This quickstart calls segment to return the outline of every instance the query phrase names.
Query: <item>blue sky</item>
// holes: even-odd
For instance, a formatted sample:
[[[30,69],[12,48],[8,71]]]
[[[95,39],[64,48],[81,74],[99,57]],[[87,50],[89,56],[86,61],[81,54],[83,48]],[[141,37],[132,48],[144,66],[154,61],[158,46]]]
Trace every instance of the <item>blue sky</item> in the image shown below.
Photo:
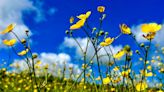
[[[112,32],[111,36],[115,36],[120,33],[118,25],[121,23],[125,23],[129,25],[130,26],[137,25],[141,23],[149,22],[153,22],[162,23],[164,14],[162,11],[162,6],[164,2],[161,0],[88,0],[68,0],[70,1],[64,0],[45,0],[47,1],[43,1],[43,8],[42,8],[45,12],[46,14],[50,6],[55,8],[55,13],[52,15],[45,14],[46,20],[44,21],[40,21],[42,22],[36,23],[33,19],[33,14],[25,15],[24,14],[24,19],[26,25],[31,29],[34,34],[32,37],[34,43],[36,42],[34,50],[38,52],[43,52],[41,51],[50,52],[58,52],[58,48],[61,43],[64,39],[65,35],[65,30],[66,30],[70,27],[69,20],[70,16],[75,16],[79,14],[84,13],[89,10],[93,11],[90,21],[95,21],[95,23],[90,24],[92,25],[96,25],[96,20],[98,14],[96,10],[98,5],[103,5],[106,7],[106,11],[107,17],[103,25],[105,31],[109,31],[109,33]],[[125,44],[129,43],[128,37],[125,37],[125,39],[120,39],[116,42],[120,43]]]
[[[131,27],[132,29],[133,27],[133,32],[138,31],[137,27],[141,24],[143,23],[156,22],[162,24],[163,24],[163,19],[164,14],[163,9],[164,1],[162,0],[22,0],[20,4],[18,0],[14,0],[15,2],[15,7],[10,0],[1,0],[5,3],[2,4],[10,3],[11,6],[13,6],[12,8],[4,5],[4,6],[0,4],[0,8],[2,7],[4,8],[3,13],[5,13],[3,16],[0,12],[1,17],[2,15],[4,18],[6,13],[6,15],[10,15],[13,13],[7,13],[4,11],[9,9],[13,12],[15,16],[18,12],[19,13],[21,14],[16,18],[11,19],[11,23],[14,22],[18,23],[18,26],[23,26],[23,28],[28,28],[32,33],[31,40],[32,38],[32,48],[33,52],[35,52],[39,54],[44,52],[45,53],[54,53],[58,54],[63,53],[69,53],[72,60],[70,62],[74,62],[74,54],[77,54],[76,53],[75,49],[61,48],[64,47],[63,44],[66,36],[65,34],[65,30],[69,29],[70,26],[69,19],[71,16],[76,16],[82,13],[84,13],[88,11],[92,11],[92,13],[88,21],[91,26],[94,27],[98,25],[98,21],[99,15],[97,11],[97,6],[102,5],[106,7],[105,12],[107,15],[106,19],[103,22],[103,30],[109,32],[109,36],[113,37],[117,36],[120,32],[119,25],[121,23],[125,23]],[[132,47],[133,51],[134,50],[138,48],[134,45],[134,43],[130,37],[126,35],[123,35],[113,43],[113,46],[117,46],[121,44],[121,46],[128,44]],[[1,51],[5,51],[5,53],[1,53],[0,55],[6,57],[5,55],[7,54],[8,50],[4,49],[1,49]],[[0,28],[3,28],[8,24],[7,20],[3,20],[2,22],[6,24]],[[77,34],[81,37],[82,37],[81,32],[81,30],[76,30]],[[155,41],[159,42],[162,40],[160,35],[158,39]],[[11,18],[6,17],[9,19]],[[1,20],[0,23],[1,25]]]

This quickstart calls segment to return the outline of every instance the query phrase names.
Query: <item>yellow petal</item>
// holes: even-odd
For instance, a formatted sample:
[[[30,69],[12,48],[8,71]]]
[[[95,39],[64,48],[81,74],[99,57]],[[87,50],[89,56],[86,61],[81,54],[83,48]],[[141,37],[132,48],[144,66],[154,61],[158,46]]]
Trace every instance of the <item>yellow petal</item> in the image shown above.
[[[82,20],[86,20],[91,14],[91,11],[88,11],[86,14],[82,14],[76,17]]]
[[[151,33],[146,34],[148,35],[143,35],[144,38],[148,40],[150,40],[154,39],[154,38],[156,34],[155,32],[151,32]]]
[[[131,29],[125,24],[121,24],[120,27],[122,33],[125,34],[131,34]]]
[[[17,24],[10,24],[6,29],[1,32],[1,34],[5,34],[11,32],[14,28],[16,25]]]
[[[109,46],[114,40],[114,38],[111,38],[109,37],[105,39],[105,44],[106,42]]]
[[[70,27],[70,30],[73,30],[81,28],[83,25],[84,27],[85,20],[79,20],[78,22]]]
[[[113,56],[114,58],[119,59],[126,53],[124,52],[126,51],[122,50],[120,51]]]
[[[151,72],[145,74],[146,77],[150,77],[153,76],[153,73]]]
[[[143,83],[140,82],[136,84],[136,89],[137,91],[141,91],[145,90],[148,86],[146,82],[141,82]]]
[[[148,70],[152,70],[152,66],[150,65],[148,66],[147,67]]]
[[[120,70],[118,69],[120,68],[116,66],[113,70],[116,71]]]
[[[74,19],[73,15],[70,19],[70,20],[71,25],[74,21]]]
[[[103,42],[101,42],[100,45],[101,46],[103,47],[109,45],[107,43]]]
[[[148,24],[142,24],[141,27],[142,32],[147,33],[151,32],[155,32],[159,31],[162,27],[162,25],[155,23],[150,23]]]
[[[109,84],[111,81],[109,77],[103,79],[103,84]]]
[[[26,53],[30,50],[29,49],[25,49],[27,50],[24,50],[18,53],[19,56],[24,56],[26,54],[28,54]]]
[[[16,43],[16,39],[13,39],[9,40],[3,40],[3,44],[7,45],[8,46],[12,46]]]
[[[98,12],[103,13],[105,11],[105,7],[103,6],[98,6],[97,9]]]

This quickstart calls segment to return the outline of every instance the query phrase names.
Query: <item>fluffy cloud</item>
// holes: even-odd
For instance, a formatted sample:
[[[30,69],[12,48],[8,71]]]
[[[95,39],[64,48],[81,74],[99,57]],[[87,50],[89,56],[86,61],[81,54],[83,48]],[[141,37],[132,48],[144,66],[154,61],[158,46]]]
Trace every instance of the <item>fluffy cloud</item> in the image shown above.
[[[134,26],[133,25],[132,30],[136,36],[137,41],[140,42],[147,42],[149,41],[143,38],[145,37],[142,37],[143,33],[141,30],[141,26],[142,24],[138,25]],[[154,39],[153,40],[154,43],[157,44],[164,45],[163,40],[164,42],[163,38],[164,34],[164,24],[162,24],[162,29],[159,31],[157,33]]]
[[[83,54],[80,48],[76,42],[75,42],[73,38],[71,38],[65,37],[64,42],[63,43],[65,47],[71,48],[75,48],[76,52],[76,56],[77,55],[81,57],[83,56]],[[99,56],[105,55],[105,56],[101,57],[100,60],[104,63],[106,64],[109,60],[109,58],[110,57],[106,56],[107,54],[108,53],[111,54],[110,49],[109,47],[105,47],[106,51],[102,48],[98,53]],[[94,48],[91,42],[89,42],[88,46],[87,55],[87,59],[91,59],[93,56],[95,52]],[[84,51],[85,51],[87,44],[87,38],[77,38],[77,42],[78,41],[80,45],[83,50]],[[110,46],[113,53],[114,54],[118,52],[118,51],[122,49],[122,46],[121,45],[115,46],[111,46],[113,45]],[[105,52],[107,51],[107,53]]]
[[[69,68],[72,67],[73,71],[73,72],[75,75],[80,73],[81,72],[79,66],[70,62],[71,60],[70,56],[68,54],[62,53],[57,54],[53,53],[40,53],[42,54],[38,55],[38,59],[35,62],[38,60],[42,61],[41,62],[41,64],[37,65],[42,68],[46,66],[47,64],[49,68],[48,67],[48,72],[53,75],[56,76],[60,76],[60,78],[62,74],[58,74],[61,73],[62,73],[62,72],[65,66],[66,70],[65,73],[66,77],[69,77],[70,73]],[[28,67],[26,63],[24,62],[26,61],[20,60],[16,60],[12,63],[12,67],[16,67],[19,66],[19,69],[17,69],[13,68],[12,70],[16,72],[18,72],[28,69]],[[38,71],[39,71],[39,69],[38,70],[37,73],[38,72],[39,73]],[[41,73],[42,73],[44,72],[40,72]]]
[[[15,29],[13,31],[17,34],[18,34],[19,37],[22,38],[26,37],[25,32],[25,30],[29,30],[28,26],[26,25],[25,24],[23,20],[23,16],[24,12],[29,12],[29,13],[31,12],[36,13],[35,20],[37,20],[37,22],[38,22],[42,21],[45,17],[42,7],[43,3],[41,4],[42,3],[38,0],[34,0],[37,2],[35,2],[31,0],[1,0],[0,7],[0,31],[4,30],[8,25],[12,23],[16,23],[17,24]],[[6,36],[0,35],[0,39],[5,39],[4,38],[10,39],[14,37],[14,36],[10,34],[8,35],[4,35]],[[1,43],[2,40],[0,40]],[[1,48],[3,47],[2,45]]]

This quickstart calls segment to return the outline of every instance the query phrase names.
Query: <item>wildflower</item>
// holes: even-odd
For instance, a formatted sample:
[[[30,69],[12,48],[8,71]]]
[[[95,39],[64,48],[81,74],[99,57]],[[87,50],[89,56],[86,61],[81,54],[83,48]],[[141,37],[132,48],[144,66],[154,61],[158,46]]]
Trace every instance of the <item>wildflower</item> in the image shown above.
[[[16,43],[16,39],[13,39],[9,40],[3,40],[3,44],[7,45],[8,46],[12,46]]]
[[[0,33],[0,34],[4,34],[8,33],[12,31],[16,25],[17,24],[10,24],[7,28]]]
[[[164,73],[164,68],[162,68],[158,71],[161,73]]]
[[[36,54],[35,54],[31,56],[33,57],[31,58],[35,59],[39,56]]]
[[[104,84],[109,84],[111,80],[108,76],[107,78],[104,78],[103,81]]]
[[[156,61],[153,59],[150,61],[153,63]]]
[[[117,59],[119,59],[125,54],[125,50],[123,49],[119,51],[113,56],[113,57]]]
[[[30,49],[26,49],[18,53],[19,56],[23,56],[27,54],[29,50]]]
[[[98,6],[97,9],[98,12],[103,13],[105,11],[105,7],[103,6]]]
[[[164,91],[160,90],[156,91],[159,92],[164,92]]]
[[[49,65],[47,63],[44,67],[44,69],[48,69],[49,67]]]
[[[154,38],[156,34],[155,32],[150,32],[152,33],[149,33],[145,35],[143,35],[144,38],[148,40],[150,40],[154,39]]]
[[[129,77],[129,73],[132,71],[129,69],[125,71],[124,71],[121,73],[123,77]]]
[[[100,80],[101,80],[100,76],[98,76],[95,80],[99,81]]]
[[[23,38],[21,41],[22,44],[25,44],[26,42],[25,38],[24,40]]]
[[[136,84],[136,90],[138,91],[142,91],[146,89],[147,87],[148,89],[148,86],[146,82],[140,82]]]
[[[141,25],[142,32],[147,33],[151,33],[149,32],[153,33],[159,31],[162,27],[162,25],[155,23],[148,23],[150,24],[145,24]]]
[[[123,24],[119,25],[122,33],[125,34],[132,34],[131,31],[131,30],[126,24]]]
[[[74,17],[72,16],[71,16],[70,21],[71,25],[74,21]]]
[[[71,30],[79,29],[80,28],[84,25],[85,21],[86,20],[79,20],[78,22],[70,27]]]
[[[120,68],[116,66],[113,70],[116,71],[120,70],[118,69]]]
[[[89,18],[90,14],[91,16],[91,11],[89,11],[85,14],[82,14],[76,17],[79,18],[81,20],[87,20],[85,19]]]
[[[111,90],[111,92],[115,92],[116,89],[115,88],[111,88],[110,92]]]
[[[111,44],[112,44],[112,43],[114,40],[114,38],[111,38],[109,37],[105,39],[105,42],[101,42],[100,45],[100,46],[104,46],[102,47],[107,46]]]
[[[38,65],[40,65],[42,63],[39,59],[36,63]]]
[[[144,70],[141,70],[140,73],[145,76],[148,77],[154,76],[153,75],[153,73],[151,72],[147,72],[147,71],[146,69],[144,74]]]
[[[91,12],[92,11],[88,11],[86,14],[82,14],[76,17],[80,19],[77,23],[73,24],[70,28],[70,30],[73,30],[81,28],[83,26],[84,26],[86,19],[90,16]]]
[[[152,70],[152,66],[150,65],[148,66],[147,67],[148,70]]]

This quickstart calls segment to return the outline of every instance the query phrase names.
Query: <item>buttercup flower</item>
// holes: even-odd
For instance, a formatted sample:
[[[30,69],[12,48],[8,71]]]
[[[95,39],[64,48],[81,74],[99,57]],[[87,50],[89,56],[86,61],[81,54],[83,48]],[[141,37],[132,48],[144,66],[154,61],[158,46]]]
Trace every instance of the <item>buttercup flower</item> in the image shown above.
[[[19,56],[23,56],[28,53],[29,49],[25,49],[27,50],[24,50],[18,53]]]
[[[104,46],[102,47],[107,46],[111,44],[112,44],[112,43],[114,40],[114,38],[111,38],[109,37],[105,39],[105,42],[101,42],[100,45],[100,46]]]
[[[71,26],[70,25],[70,30],[75,30],[81,28],[83,26],[84,26],[86,19],[90,16],[91,12],[92,11],[88,11],[86,14],[82,14],[76,17],[80,19],[79,21]]]
[[[98,6],[97,9],[98,12],[103,13],[105,11],[105,7],[103,6]]]
[[[82,14],[76,17],[79,18],[81,20],[87,20],[85,19],[89,18],[90,14],[91,16],[91,11],[89,11],[85,14]]]
[[[74,21],[74,17],[72,16],[71,16],[70,21],[71,25]]]
[[[3,44],[7,45],[8,46],[12,46],[16,43],[16,39],[13,39],[9,40],[5,39],[4,41],[3,39]]]
[[[147,72],[147,71],[146,69],[144,74],[143,70],[140,71],[141,74],[147,76],[145,77],[149,77],[153,76],[153,73],[151,72]]]
[[[122,33],[125,34],[131,34],[131,29],[125,24],[120,24],[119,26]]]
[[[150,24],[145,24],[141,25],[142,32],[147,33],[153,32],[151,33],[159,31],[162,27],[162,25],[155,23],[148,23]]]
[[[103,79],[103,84],[109,84],[111,81],[112,80],[108,77]]]
[[[113,57],[117,59],[119,59],[123,56],[125,55],[125,50],[123,48],[122,50],[117,52]]]
[[[122,76],[127,77],[129,77],[129,73],[132,71],[129,69],[125,71],[122,71],[121,75],[122,73]]]
[[[154,38],[156,34],[155,32],[150,32],[152,33],[149,33],[145,35],[143,35],[144,38],[148,40],[150,40],[154,39]]]
[[[71,30],[79,29],[80,28],[84,25],[85,21],[86,20],[79,20],[78,22],[70,27]]]
[[[136,90],[138,91],[142,91],[146,89],[147,87],[148,89],[148,86],[146,82],[141,82],[143,83],[140,82],[136,84]]]
[[[112,70],[117,71],[119,70],[119,67],[117,66]]]
[[[8,33],[12,31],[16,25],[17,24],[10,24],[7,28],[0,33],[0,34],[4,34]]]

